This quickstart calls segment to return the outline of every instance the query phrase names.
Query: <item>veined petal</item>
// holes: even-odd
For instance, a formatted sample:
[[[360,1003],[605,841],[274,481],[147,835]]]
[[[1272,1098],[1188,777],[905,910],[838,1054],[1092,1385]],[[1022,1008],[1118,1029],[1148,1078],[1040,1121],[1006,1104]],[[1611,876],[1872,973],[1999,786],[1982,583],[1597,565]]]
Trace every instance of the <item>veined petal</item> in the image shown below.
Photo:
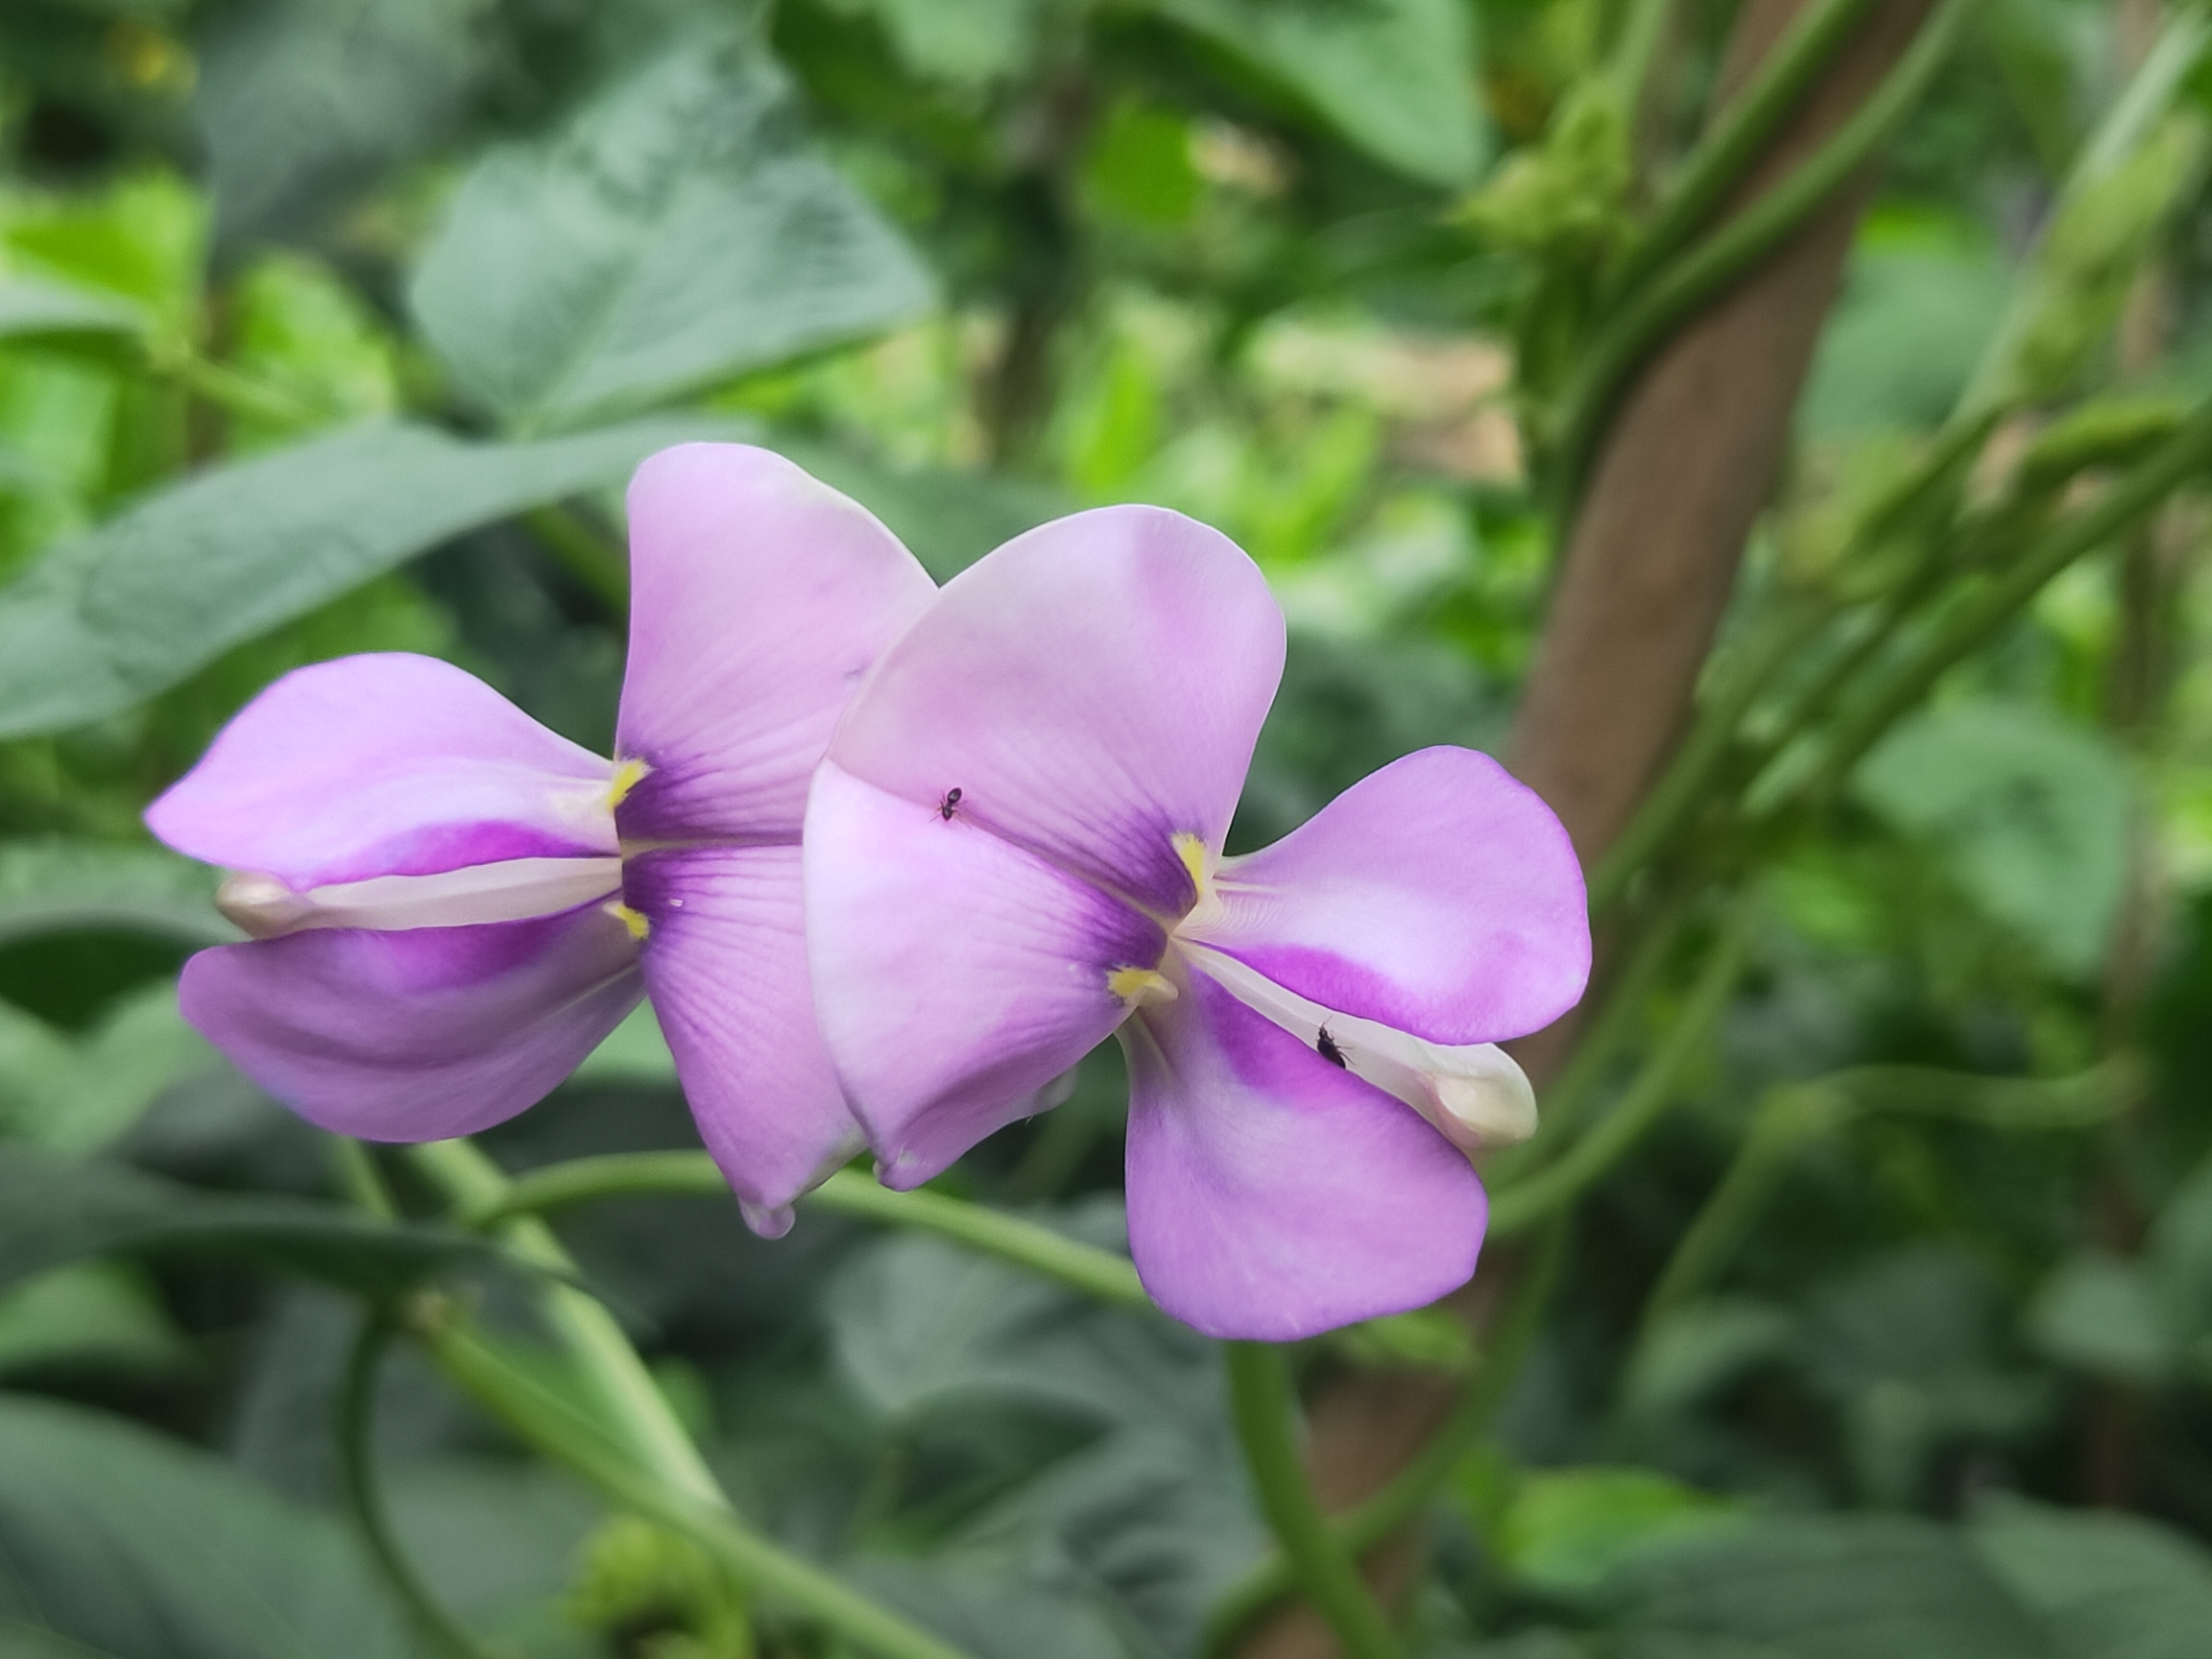
[[[226,727],[198,764],[147,809],[146,823],[170,847],[210,864],[273,876],[294,891],[393,875],[421,876],[502,860],[615,854],[616,846],[609,791],[613,764],[542,727],[472,675],[438,660],[408,654],[371,654],[295,669],[265,689]]]
[[[597,905],[555,917],[485,926],[404,931],[317,930],[202,951],[186,964],[178,992],[182,1014],[254,1081],[307,1119],[336,1132],[375,1141],[416,1142],[469,1135],[510,1118],[548,1094],[621,1020],[642,996],[634,942],[622,923]]]
[[[1164,1310],[1212,1336],[1287,1341],[1361,1319],[1424,1306],[1468,1280],[1474,1269],[1487,1217],[1486,1197],[1467,1159],[1404,1104],[1326,1061],[1202,974],[1192,974],[1185,997],[1146,1010],[1121,1032],[1133,1080],[1127,1151],[1128,1223],[1132,1254],[1147,1289]]]
[[[649,768],[626,794],[617,814],[625,840],[654,842],[709,836],[796,840],[809,777],[851,693],[882,647],[929,602],[936,589],[910,552],[866,510],[770,451],[734,444],[689,444],[661,451],[641,464],[629,489],[632,630],[618,732],[618,753]]]
[[[840,725],[830,753],[844,771],[909,803],[933,808],[958,788],[957,814],[1163,915],[1179,914],[1192,900],[1191,878],[1174,839],[1190,834],[1217,854],[1282,669],[1284,619],[1255,565],[1222,535],[1160,508],[1116,507],[1076,515],[1026,533],[953,579],[918,621],[885,651]]]
[[[804,854],[808,954],[824,1035],[854,1107],[878,1155],[885,1184],[905,1189],[929,1179],[991,1131],[1038,1108],[1040,1091],[1077,1061],[1124,1017],[1128,1004],[1108,986],[1116,970],[1151,971],[1166,947],[1160,926],[1127,906],[966,821],[853,778],[831,761],[818,771],[809,805]]]
[[[1583,878],[1565,830],[1540,799],[1489,757],[1470,750],[1439,746],[1406,757],[1355,784],[1290,835],[1257,854],[1224,861],[1214,877],[1219,904],[1185,927],[1183,936],[1244,962],[1262,976],[1322,1006],[1449,1046],[1490,1043],[1542,1028],[1575,1003],[1588,978],[1590,949]]]
[[[626,902],[649,922],[639,959],[648,990],[703,1139],[757,1228],[780,1232],[794,1199],[860,1147],[861,1140],[817,1027],[805,959],[799,846],[792,844],[656,852],[632,858],[626,874]]]
[[[1194,971],[1213,976],[1242,1002],[1286,1030],[1315,1053],[1410,1105],[1456,1145],[1468,1151],[1517,1143],[1532,1136],[1537,1125],[1537,1103],[1532,1086],[1516,1062],[1495,1044],[1440,1046],[1375,1022],[1331,1010],[1274,984],[1243,963],[1205,948],[1186,945],[1185,953]]]

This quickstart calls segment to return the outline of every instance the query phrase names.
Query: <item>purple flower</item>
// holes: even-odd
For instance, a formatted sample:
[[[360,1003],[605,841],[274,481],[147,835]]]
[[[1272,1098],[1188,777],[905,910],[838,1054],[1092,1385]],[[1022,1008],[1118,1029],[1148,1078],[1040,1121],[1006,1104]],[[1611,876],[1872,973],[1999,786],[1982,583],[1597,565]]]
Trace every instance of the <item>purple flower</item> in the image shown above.
[[[807,782],[848,696],[880,648],[928,603],[933,585],[899,541],[868,513],[774,454],[741,445],[691,444],[648,458],[631,484],[632,624],[613,760],[599,757],[546,730],[462,669],[418,655],[364,655],[300,669],[273,685],[232,720],[198,765],[147,811],[153,831],[177,850],[230,870],[218,902],[253,941],[203,951],[186,964],[179,992],[183,1014],[258,1083],[318,1125],[371,1140],[416,1141],[461,1136],[501,1121],[544,1096],[649,992],[705,1141],[760,1230],[781,1231],[791,1200],[857,1142],[814,1018],[803,950],[799,838]]]
[[[1118,507],[1077,516],[1022,536],[953,581],[878,661],[840,723],[810,794],[804,855],[810,964],[829,1046],[891,1187],[915,1187],[1036,1102],[1036,1092],[1113,1031],[1129,1059],[1128,1228],[1138,1270],[1162,1308],[1213,1335],[1285,1339],[1431,1301],[1472,1274],[1487,1204],[1466,1151],[1531,1133],[1535,1102],[1525,1077],[1494,1043],[1548,1024],[1580,997],[1590,958],[1582,879],[1564,830],[1537,798],[1479,753],[1434,747],[1368,777],[1279,844],[1228,859],[1222,843],[1283,665],[1284,621],[1256,565],[1221,535],[1168,511]]]

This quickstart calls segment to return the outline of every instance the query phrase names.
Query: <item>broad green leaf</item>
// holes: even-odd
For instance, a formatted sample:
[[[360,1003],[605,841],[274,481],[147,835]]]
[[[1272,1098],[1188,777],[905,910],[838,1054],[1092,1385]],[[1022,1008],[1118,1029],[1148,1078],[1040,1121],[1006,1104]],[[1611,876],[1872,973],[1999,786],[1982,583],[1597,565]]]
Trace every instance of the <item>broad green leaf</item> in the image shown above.
[[[0,737],[59,729],[111,715],[186,677],[231,646],[303,613],[454,536],[532,506],[618,483],[648,454],[670,444],[725,430],[712,422],[667,418],[558,439],[507,444],[468,442],[427,427],[399,423],[368,424],[197,475],[52,552],[0,595]]]
[[[1981,1554],[2020,1600],[2042,1616],[2055,1652],[2064,1659],[2200,1659],[2212,1635],[2212,1558],[2200,1545],[2165,1527],[2140,1517],[2109,1512],[2074,1512],[2014,1498],[1987,1501],[1973,1515],[1972,1538]]]
[[[816,441],[779,435],[769,445],[826,483],[859,501],[884,521],[938,582],[946,581],[1002,543],[1050,519],[1073,512],[1076,505],[1048,485],[1002,475],[944,469],[899,469]]]
[[[0,243],[19,274],[48,278],[119,300],[178,339],[191,336],[203,280],[206,228],[204,200],[184,180],[161,170],[130,173],[98,193],[35,198],[23,204],[0,204]]]
[[[1970,704],[1931,710],[1900,728],[1861,768],[1855,785],[1862,800],[1901,829],[1925,836],[1949,860],[1957,880],[1992,917],[2012,926],[2060,971],[2085,975],[2099,965],[2126,881],[2130,787],[2125,764],[2105,740],[2028,705]]]
[[[1893,217],[1869,221],[1854,252],[1841,299],[1824,327],[1799,416],[1805,430],[1815,438],[1844,437],[1878,429],[1922,429],[1936,426],[1956,404],[1994,331],[2011,289],[2011,276],[1995,248],[1946,224]]]
[[[849,1569],[862,1586],[945,1638],[959,1653],[981,1659],[1123,1659],[1129,1651],[1089,1596],[1070,1594],[1068,1586],[1041,1584],[1023,1575],[1014,1565],[987,1559],[973,1561],[937,1555],[925,1562],[890,1557],[862,1558]]]
[[[898,233],[795,130],[793,95],[783,75],[753,46],[725,37],[698,40],[648,63],[588,108],[567,131],[547,145],[495,149],[471,169],[417,274],[410,293],[417,319],[462,389],[517,426],[573,425],[602,410],[641,406],[911,317],[930,303],[930,282]]]
[[[638,1083],[674,1084],[676,1079],[675,1062],[650,1002],[641,1002],[577,1068],[572,1080],[584,1083]]]
[[[215,876],[204,867],[156,846],[122,844],[77,838],[44,837],[0,842],[0,946],[47,933],[90,929],[113,929],[154,934],[197,946],[233,941],[237,933],[213,908]]]
[[[55,1152],[80,1156],[108,1144],[130,1129],[157,1098],[178,1083],[216,1070],[222,1063],[214,1048],[179,1014],[174,982],[159,982],[129,996],[85,1035],[75,1038],[0,1001],[0,1134]]]
[[[475,25],[487,7],[483,0],[262,0],[218,12],[200,42],[194,113],[208,155],[220,228],[225,241],[344,204],[348,192],[370,180],[378,169],[421,151],[445,132],[479,62]]]
[[[137,1273],[117,1262],[87,1261],[54,1269],[0,1294],[0,1376],[11,1376],[59,1366],[141,1371],[172,1367],[185,1360],[186,1351],[153,1291]]]
[[[1455,0],[1157,0],[1160,11],[1213,39],[1300,96],[1358,148],[1407,174],[1444,186],[1471,184],[1487,156],[1490,140],[1476,91],[1477,58],[1471,32],[1472,10]]]
[[[0,1287],[71,1262],[101,1256],[181,1253],[243,1256],[366,1294],[394,1294],[444,1266],[506,1261],[504,1255],[481,1239],[433,1227],[383,1223],[340,1207],[286,1197],[204,1192],[103,1162],[74,1162],[21,1146],[0,1145]]]
[[[1038,23],[1049,1],[1032,0],[828,0],[832,9],[852,15],[872,17],[889,40],[900,60],[916,75],[964,88],[978,87],[1009,77],[1029,61],[1034,53]]]
[[[143,326],[143,318],[124,302],[84,288],[33,276],[0,274],[0,336],[89,332],[133,333]]]
[[[1756,1525],[1657,1548],[1628,1564],[1615,1581],[1624,1605],[1606,1653],[1610,1659],[2056,1659],[2036,1623],[1984,1566],[1960,1532],[1928,1522],[1903,1518],[1780,1515],[1762,1518]]]
[[[1583,1468],[1535,1472],[1520,1480],[1505,1514],[1497,1548],[1515,1574],[1534,1586],[1555,1594],[1575,1595],[1595,1590],[1615,1568],[1644,1549],[1742,1524],[1742,1512],[1723,1501],[1648,1470],[1630,1468]]]
[[[414,1648],[348,1531],[335,1518],[287,1505],[209,1455],[117,1419],[48,1401],[0,1396],[0,1644],[22,1632],[25,1651],[42,1635],[74,1659],[411,1659]]]
[[[2052,1356],[2098,1374],[2139,1383],[2158,1383],[2171,1377],[2176,1358],[2176,1338],[2162,1318],[2155,1288],[2140,1265],[2104,1256],[2080,1256],[2062,1264],[2042,1288],[2029,1313],[2029,1327],[2039,1347]]]

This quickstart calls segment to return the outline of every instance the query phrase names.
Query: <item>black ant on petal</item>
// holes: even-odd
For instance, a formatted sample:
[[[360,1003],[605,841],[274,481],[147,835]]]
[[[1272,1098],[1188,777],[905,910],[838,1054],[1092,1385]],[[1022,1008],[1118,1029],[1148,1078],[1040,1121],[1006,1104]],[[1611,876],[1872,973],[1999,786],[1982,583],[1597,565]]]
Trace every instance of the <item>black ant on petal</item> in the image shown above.
[[[1321,1057],[1340,1069],[1348,1069],[1347,1056],[1337,1041],[1324,1024],[1319,1030],[1316,1043],[1316,1048]]]
[[[942,820],[949,822],[953,818],[963,797],[963,790],[956,786],[950,789],[941,800],[937,809]]]

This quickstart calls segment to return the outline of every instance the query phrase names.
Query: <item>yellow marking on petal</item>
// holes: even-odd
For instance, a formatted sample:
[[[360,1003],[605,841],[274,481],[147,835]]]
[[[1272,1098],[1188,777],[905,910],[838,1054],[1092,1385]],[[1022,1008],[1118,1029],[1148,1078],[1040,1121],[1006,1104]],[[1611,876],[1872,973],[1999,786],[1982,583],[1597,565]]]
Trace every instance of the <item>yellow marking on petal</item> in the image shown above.
[[[1106,977],[1109,990],[1134,1007],[1176,999],[1179,994],[1175,985],[1165,975],[1155,970],[1128,967],[1111,970]]]
[[[1208,888],[1207,866],[1207,849],[1203,838],[1192,832],[1176,832],[1171,838],[1171,845],[1188,871],[1195,893],[1203,897]]]
[[[651,772],[652,768],[641,759],[632,758],[617,762],[605,799],[609,809],[619,806],[636,785]]]
[[[620,901],[612,901],[603,907],[606,913],[620,921],[635,940],[640,942],[646,939],[651,929],[651,923],[647,917]]]

